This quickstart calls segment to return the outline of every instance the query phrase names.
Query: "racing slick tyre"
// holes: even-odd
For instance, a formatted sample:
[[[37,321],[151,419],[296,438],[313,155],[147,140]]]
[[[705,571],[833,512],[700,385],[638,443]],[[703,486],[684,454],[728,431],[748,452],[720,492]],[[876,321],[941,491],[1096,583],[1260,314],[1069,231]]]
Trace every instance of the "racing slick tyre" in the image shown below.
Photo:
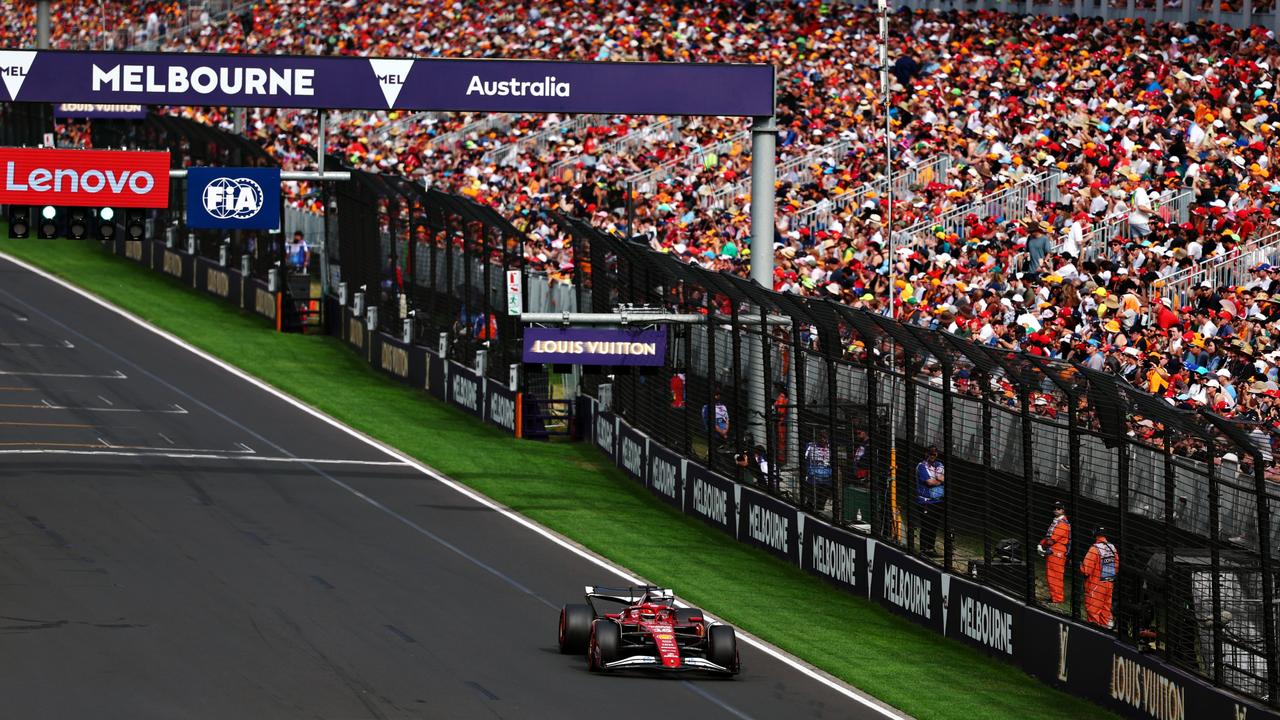
[[[559,651],[564,654],[584,653],[587,649],[594,613],[588,605],[582,604],[568,604],[563,606],[560,614],[558,635]]]
[[[703,619],[703,612],[697,608],[677,608],[676,613],[677,623],[682,625],[689,624],[696,619]]]
[[[737,674],[740,669],[739,657],[734,629],[727,625],[714,625],[709,630],[707,660],[728,669],[732,674]]]
[[[591,672],[605,672],[605,664],[617,660],[621,643],[621,637],[620,628],[617,623],[606,619],[598,619],[593,622],[588,650],[588,667]]]

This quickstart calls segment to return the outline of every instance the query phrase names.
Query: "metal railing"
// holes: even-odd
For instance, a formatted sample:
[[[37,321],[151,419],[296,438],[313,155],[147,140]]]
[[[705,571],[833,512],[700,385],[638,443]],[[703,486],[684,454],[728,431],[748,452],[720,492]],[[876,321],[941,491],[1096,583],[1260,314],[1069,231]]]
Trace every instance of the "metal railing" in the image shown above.
[[[1031,0],[902,0],[901,7],[913,10],[932,9],[941,11],[956,10],[980,11],[992,10],[1031,15],[1066,16],[1112,20],[1132,19],[1152,23],[1177,23],[1202,22],[1223,23],[1238,29],[1253,26],[1261,26],[1280,32],[1280,14],[1273,9],[1265,12],[1257,12],[1249,0],[1240,1],[1238,10],[1224,8],[1223,3],[1213,2],[1205,6],[1194,0],[1183,0],[1179,3],[1170,3],[1163,0],[1124,0],[1118,5],[1110,1],[1068,0],[1064,2],[1035,2]]]
[[[508,113],[488,113],[453,131],[441,134],[431,138],[430,145],[436,148],[451,149],[456,145],[474,135],[480,135],[496,129],[504,131],[508,130],[512,125],[516,116]]]
[[[1199,266],[1174,274],[1164,279],[1160,292],[1175,308],[1192,304],[1196,287],[1206,281],[1214,288],[1240,285],[1247,281],[1250,269],[1262,263],[1280,264],[1280,230],[1275,230],[1257,239],[1250,241],[1224,255],[1203,261]]]
[[[594,115],[578,115],[566,121],[562,121],[546,127],[530,135],[524,136],[489,150],[480,157],[481,165],[495,164],[509,166],[514,164],[519,156],[531,152],[537,153],[553,146],[565,140],[566,136],[590,127],[599,121]]]
[[[648,194],[654,192],[658,183],[674,175],[680,168],[695,169],[703,168],[712,156],[735,155],[750,152],[750,131],[742,131],[727,139],[706,145],[692,147],[687,154],[667,161],[645,171],[628,176],[625,180],[632,185],[637,192]]]
[[[882,178],[871,182],[866,183],[840,195],[829,197],[801,208],[790,217],[791,227],[808,227],[816,229],[823,229],[829,225],[833,216],[851,205],[861,204],[871,191],[884,196],[889,184]],[[893,185],[895,192],[901,192],[911,187],[931,182],[946,175],[953,162],[952,156],[943,154],[920,162],[894,174]]]
[[[972,202],[952,209],[941,215],[921,221],[906,228],[905,233],[914,239],[919,239],[934,232],[934,228],[941,226],[944,232],[957,234],[962,240],[966,237],[967,225],[964,220],[970,213],[981,218],[997,218],[1005,222],[1024,218],[1031,214],[1032,203],[1053,203],[1059,200],[1058,182],[1060,174],[1054,170],[1030,176],[1003,190],[976,199]]]
[[[812,166],[827,159],[838,165],[852,145],[852,140],[844,139],[812,149],[802,154],[779,163],[776,168],[777,181],[801,185],[813,182],[816,177]],[[749,194],[751,190],[751,179],[749,171],[740,179],[728,184],[701,198],[698,204],[705,210],[718,210],[727,207],[736,197]]]
[[[638,149],[655,142],[668,142],[677,136],[685,121],[683,116],[675,116],[650,125],[632,129],[624,136],[599,145],[594,154],[597,159],[608,155],[616,155],[633,154]],[[549,172],[551,177],[573,182],[583,182],[593,168],[589,167],[578,168],[577,164],[585,158],[585,153],[565,158],[551,165]]]

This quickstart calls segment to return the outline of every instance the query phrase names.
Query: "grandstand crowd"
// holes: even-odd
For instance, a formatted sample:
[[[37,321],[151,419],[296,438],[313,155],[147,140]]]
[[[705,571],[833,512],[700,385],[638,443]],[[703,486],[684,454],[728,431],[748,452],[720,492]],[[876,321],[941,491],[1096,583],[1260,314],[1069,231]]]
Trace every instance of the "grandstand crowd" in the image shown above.
[[[971,339],[1113,372],[1182,406],[1206,408],[1280,432],[1280,269],[1260,262],[1192,284],[1197,271],[1234,256],[1263,258],[1280,231],[1277,81],[1280,47],[1268,29],[1098,20],[985,12],[896,12],[891,23],[890,138],[886,144],[876,15],[849,3],[713,3],[643,0],[546,5],[519,0],[479,2],[192,2],[55,1],[55,48],[153,44],[175,51],[771,63],[777,69],[779,126],[775,289],[836,299]],[[559,117],[348,112],[332,115],[327,150],[357,168],[402,174],[495,207],[529,235],[524,254],[528,265],[566,283],[574,247],[546,214],[557,209],[711,269],[745,273],[750,261],[748,123],[724,118],[598,117],[575,123]],[[289,167],[311,167],[319,137],[315,112],[249,110],[245,131]],[[33,2],[18,2],[0,8],[0,42],[17,47],[34,35]],[[1015,206],[991,215],[975,200],[1018,187],[1038,188]],[[229,128],[233,120],[225,108],[167,109]],[[896,169],[921,168],[904,183],[884,183],[887,143]],[[304,208],[319,205],[314,188],[297,186],[292,196]]]

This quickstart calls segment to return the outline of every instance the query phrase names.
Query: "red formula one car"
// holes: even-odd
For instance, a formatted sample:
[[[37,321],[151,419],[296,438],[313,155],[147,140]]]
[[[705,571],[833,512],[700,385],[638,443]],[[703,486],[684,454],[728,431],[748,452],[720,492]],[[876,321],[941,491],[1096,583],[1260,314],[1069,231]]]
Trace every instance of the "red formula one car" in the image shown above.
[[[586,653],[589,669],[594,672],[628,669],[644,669],[670,671],[692,671],[736,675],[740,668],[735,632],[731,626],[709,622],[696,608],[676,608],[673,590],[649,586],[618,588],[586,586],[586,604],[568,604],[562,608],[559,620],[559,647],[562,654]],[[602,612],[598,603],[621,606],[616,612]]]

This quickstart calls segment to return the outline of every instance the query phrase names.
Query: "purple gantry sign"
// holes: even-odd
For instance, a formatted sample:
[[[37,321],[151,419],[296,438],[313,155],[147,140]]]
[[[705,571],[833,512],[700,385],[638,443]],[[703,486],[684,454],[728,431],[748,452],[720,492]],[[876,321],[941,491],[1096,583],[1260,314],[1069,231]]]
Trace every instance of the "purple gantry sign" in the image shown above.
[[[770,65],[673,63],[617,63],[550,61],[377,58],[11,50],[0,50],[0,75],[8,100],[34,102],[359,109],[566,113],[771,116],[774,109],[774,71]]]
[[[651,366],[663,366],[666,361],[666,331],[662,329],[602,329],[525,327],[523,361],[527,363]]]

